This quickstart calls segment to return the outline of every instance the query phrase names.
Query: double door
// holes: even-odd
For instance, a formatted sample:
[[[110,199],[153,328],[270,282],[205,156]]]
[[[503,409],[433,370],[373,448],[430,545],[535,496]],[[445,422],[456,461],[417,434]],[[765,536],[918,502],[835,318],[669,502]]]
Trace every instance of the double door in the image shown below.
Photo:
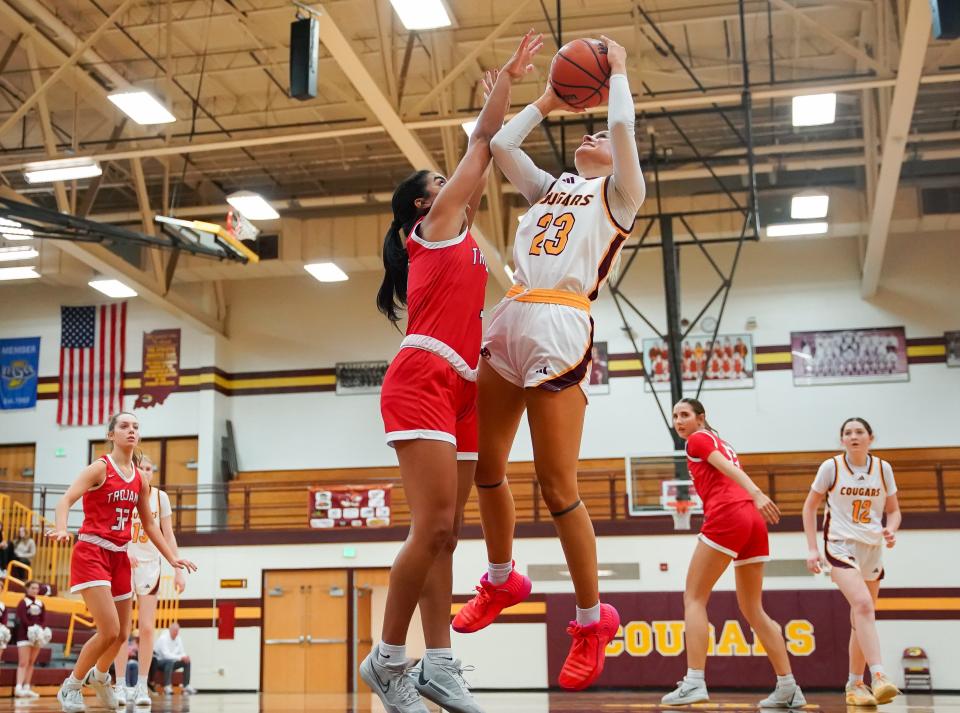
[[[379,635],[389,570],[286,570],[265,572],[263,584],[263,609],[261,690],[266,693],[349,693],[357,690],[359,664],[369,653],[373,642]]]

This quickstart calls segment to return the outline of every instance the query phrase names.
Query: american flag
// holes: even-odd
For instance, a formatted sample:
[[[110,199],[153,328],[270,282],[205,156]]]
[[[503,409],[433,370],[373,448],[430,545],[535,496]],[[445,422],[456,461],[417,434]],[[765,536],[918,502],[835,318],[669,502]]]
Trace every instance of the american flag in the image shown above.
[[[57,421],[58,425],[97,425],[106,423],[111,415],[122,408],[126,321],[126,303],[108,305],[77,307],[61,307],[61,339],[59,395]]]

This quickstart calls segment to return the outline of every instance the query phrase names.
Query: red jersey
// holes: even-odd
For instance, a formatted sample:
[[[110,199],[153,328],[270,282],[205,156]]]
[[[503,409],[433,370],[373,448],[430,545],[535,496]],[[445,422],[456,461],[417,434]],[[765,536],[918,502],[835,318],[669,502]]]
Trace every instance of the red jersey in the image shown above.
[[[740,467],[737,455],[731,446],[712,432],[702,429],[690,436],[686,443],[688,469],[694,481],[696,491],[703,501],[705,514],[709,516],[713,512],[728,505],[744,502],[752,502],[752,498],[744,488],[706,461],[712,452],[719,451],[723,457]]]
[[[448,240],[432,242],[420,238],[418,221],[407,240],[409,263],[407,287],[408,327],[402,346],[426,349],[445,359],[462,376],[472,381],[476,378],[482,334],[482,317],[487,279],[487,269],[484,256],[468,230]]]
[[[133,475],[128,479],[108,454],[98,459],[106,463],[106,478],[100,486],[88,490],[83,496],[84,519],[80,531],[80,539],[111,549],[124,549],[131,539],[131,522],[133,510],[136,509],[141,487],[141,477],[137,467],[133,466]]]

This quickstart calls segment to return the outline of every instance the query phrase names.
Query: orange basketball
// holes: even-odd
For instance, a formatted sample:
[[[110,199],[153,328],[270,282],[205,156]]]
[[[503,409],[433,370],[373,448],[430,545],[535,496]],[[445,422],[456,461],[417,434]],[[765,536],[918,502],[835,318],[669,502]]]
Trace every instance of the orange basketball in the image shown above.
[[[609,86],[610,69],[607,57],[607,47],[601,41],[590,38],[582,38],[570,42],[559,49],[552,62],[550,72],[550,83],[556,93],[569,105],[576,108],[588,108],[597,106],[607,101]]]

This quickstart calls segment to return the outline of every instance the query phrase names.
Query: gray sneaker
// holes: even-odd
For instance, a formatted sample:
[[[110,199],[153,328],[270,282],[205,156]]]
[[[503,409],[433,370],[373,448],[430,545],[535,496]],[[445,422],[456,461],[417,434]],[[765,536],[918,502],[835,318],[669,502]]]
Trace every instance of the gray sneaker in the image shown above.
[[[468,684],[462,674],[473,669],[473,667],[463,667],[460,660],[451,658],[447,661],[440,662],[433,659],[425,658],[409,671],[416,688],[422,696],[439,705],[442,710],[452,713],[483,713],[470,692]]]
[[[683,680],[679,681],[677,689],[661,698],[661,703],[665,705],[684,705],[694,703],[709,701],[709,696],[705,682],[702,680],[689,680],[685,677]]]
[[[772,694],[758,703],[758,708],[764,708],[791,709],[800,708],[806,705],[806,701],[799,686],[795,684],[791,685],[777,686]]]
[[[83,685],[89,686],[93,689],[102,705],[110,711],[115,711],[125,703],[119,705],[112,682],[111,677],[108,673],[104,681],[97,680],[95,673],[95,668],[91,668],[83,679]]]
[[[66,687],[66,680],[59,690],[57,696],[59,702],[64,713],[81,713],[86,710],[81,689],[81,688]]]
[[[359,672],[361,678],[382,701],[388,713],[430,713],[423,703],[408,673],[415,663],[411,660],[383,665],[377,662],[378,646],[374,646],[370,654],[360,665]]]

